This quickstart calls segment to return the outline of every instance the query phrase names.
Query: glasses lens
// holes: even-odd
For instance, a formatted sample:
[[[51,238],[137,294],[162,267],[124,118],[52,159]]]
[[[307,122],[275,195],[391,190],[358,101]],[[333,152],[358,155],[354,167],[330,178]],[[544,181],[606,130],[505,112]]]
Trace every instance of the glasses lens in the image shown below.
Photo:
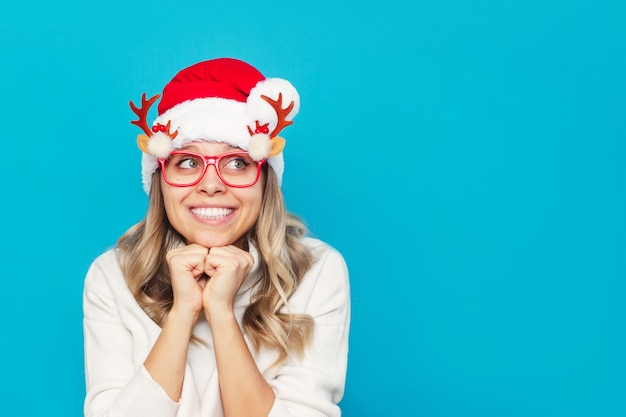
[[[208,164],[214,165],[223,181],[226,185],[240,187],[253,185],[258,178],[259,164],[255,161],[246,153],[223,154],[214,158],[212,157],[207,158],[200,155],[189,153],[172,153],[165,163],[163,173],[167,182],[174,185],[185,186],[191,185],[199,181],[204,171],[205,159],[208,159]]]
[[[221,156],[218,164],[220,173],[225,183],[229,185],[238,186],[243,186],[250,185],[255,182],[258,176],[258,163],[253,160],[247,153],[238,153],[236,154],[226,154]]]
[[[204,161],[201,156],[192,154],[180,153],[173,153],[165,163],[164,176],[169,183],[177,185],[186,185],[191,184],[198,180],[202,174],[203,171]]]

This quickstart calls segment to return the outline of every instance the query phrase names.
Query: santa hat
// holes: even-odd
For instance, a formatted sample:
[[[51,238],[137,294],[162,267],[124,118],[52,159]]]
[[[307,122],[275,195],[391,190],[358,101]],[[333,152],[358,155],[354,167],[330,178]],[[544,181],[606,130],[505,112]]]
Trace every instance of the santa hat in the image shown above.
[[[165,86],[158,108],[158,116],[149,129],[146,119],[149,107],[158,99],[158,95],[147,100],[144,93],[140,109],[130,102],[132,109],[140,119],[131,121],[145,132],[137,137],[138,145],[142,151],[142,179],[144,190],[149,193],[152,175],[158,167],[158,158],[167,158],[172,151],[191,141],[223,142],[246,150],[255,161],[266,159],[274,171],[280,183],[284,169],[283,152],[285,141],[277,135],[286,126],[290,124],[299,110],[299,94],[287,80],[276,78],[266,78],[254,67],[242,61],[231,58],[219,58],[198,63],[182,70]]]

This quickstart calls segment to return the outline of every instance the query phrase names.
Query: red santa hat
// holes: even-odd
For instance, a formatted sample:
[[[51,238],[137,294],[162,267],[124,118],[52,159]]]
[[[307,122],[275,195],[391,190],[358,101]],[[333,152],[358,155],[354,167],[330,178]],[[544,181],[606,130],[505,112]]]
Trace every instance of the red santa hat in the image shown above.
[[[146,119],[149,107],[159,98],[158,94],[147,101],[144,93],[140,109],[131,102],[131,107],[140,119],[131,121],[145,132],[137,137],[138,145],[142,151],[142,179],[144,190],[149,193],[152,176],[158,166],[157,158],[167,158],[172,150],[179,148],[187,142],[196,141],[222,142],[247,150],[254,160],[266,159],[280,182],[284,171],[283,150],[286,141],[277,135],[286,126],[290,124],[299,110],[299,94],[287,80],[276,78],[266,78],[254,67],[242,61],[231,58],[219,58],[198,63],[182,70],[165,86],[158,108],[158,117],[149,128]]]

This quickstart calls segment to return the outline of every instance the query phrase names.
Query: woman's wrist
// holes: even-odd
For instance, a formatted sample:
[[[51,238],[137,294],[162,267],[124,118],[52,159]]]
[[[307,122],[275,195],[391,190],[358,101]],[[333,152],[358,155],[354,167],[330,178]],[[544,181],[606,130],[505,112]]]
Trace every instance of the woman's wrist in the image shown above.
[[[164,324],[166,325],[169,323],[177,327],[184,328],[188,328],[190,332],[196,323],[199,316],[200,312],[187,309],[178,308],[174,305],[168,314]]]
[[[213,303],[212,304],[204,308],[204,313],[209,323],[213,323],[215,321],[227,322],[230,321],[235,320],[234,307],[231,303]]]

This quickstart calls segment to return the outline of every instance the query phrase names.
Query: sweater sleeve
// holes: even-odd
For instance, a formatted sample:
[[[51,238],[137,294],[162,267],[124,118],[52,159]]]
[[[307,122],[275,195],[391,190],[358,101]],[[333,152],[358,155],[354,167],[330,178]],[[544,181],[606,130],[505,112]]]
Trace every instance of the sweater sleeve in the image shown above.
[[[350,317],[350,300],[348,270],[341,254],[328,246],[322,257],[308,273],[300,287],[292,298],[294,304],[299,308],[304,298],[304,312],[310,314],[315,319],[315,325],[312,342],[301,358],[295,356],[287,361],[277,372],[270,382],[276,394],[276,399],[268,417],[338,417],[342,413],[337,405],[343,396],[346,376]]]
[[[146,417],[151,416],[168,417],[176,415],[178,404],[172,401],[163,390],[151,377],[142,362],[136,366],[132,357],[133,350],[131,333],[122,322],[114,288],[116,279],[123,279],[113,252],[108,252],[94,261],[86,276],[83,295],[86,395],[84,407],[84,417]]]

